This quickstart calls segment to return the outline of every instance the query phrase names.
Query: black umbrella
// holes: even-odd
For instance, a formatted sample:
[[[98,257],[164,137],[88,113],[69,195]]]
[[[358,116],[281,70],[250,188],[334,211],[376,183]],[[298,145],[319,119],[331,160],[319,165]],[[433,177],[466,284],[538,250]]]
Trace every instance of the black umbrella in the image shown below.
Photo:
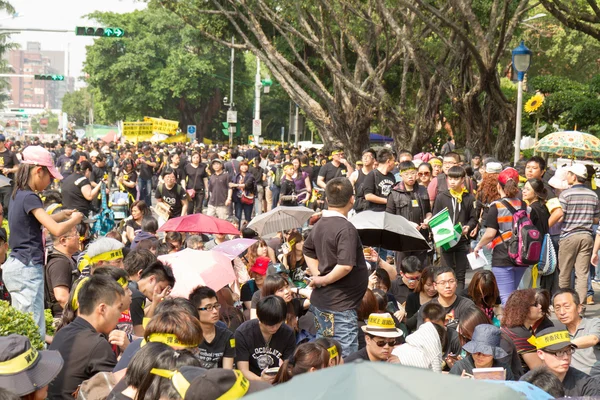
[[[389,250],[400,251],[404,252],[430,250],[430,247],[423,235],[416,229],[415,224],[401,216],[385,212],[364,211],[353,216],[350,220],[358,231],[363,245],[369,246],[380,247]]]

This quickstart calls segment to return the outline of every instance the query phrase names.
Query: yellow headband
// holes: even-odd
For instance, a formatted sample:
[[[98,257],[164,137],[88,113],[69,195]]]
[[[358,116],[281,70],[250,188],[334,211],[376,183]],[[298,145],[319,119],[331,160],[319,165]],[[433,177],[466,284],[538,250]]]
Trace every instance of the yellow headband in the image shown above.
[[[199,346],[196,344],[185,344],[181,342],[175,334],[159,333],[153,333],[148,337],[147,342],[158,343],[162,343],[171,346],[178,346],[188,348],[193,348]],[[143,344],[147,343],[144,339]]]
[[[429,160],[429,164],[434,165],[441,165],[443,164],[442,161],[436,158]]]
[[[233,400],[238,399],[242,397],[246,394],[249,389],[250,385],[249,381],[244,377],[241,371],[237,370],[233,370],[236,376],[236,381],[230,389],[221,396],[216,399],[219,400]]]
[[[97,255],[93,257],[89,257],[86,253],[83,257],[78,267],[81,272],[86,266],[95,264],[101,261],[111,261],[123,258],[122,248],[117,250],[113,250]]]
[[[71,304],[74,311],[76,311],[77,310],[79,306],[78,301],[78,296],[81,289],[83,285],[83,283],[87,282],[90,278],[89,277],[85,277],[79,281],[74,291],[74,292]]]
[[[344,152],[343,151],[343,150],[335,150],[331,152],[332,157],[334,155],[336,155]]]
[[[338,351],[336,346],[333,346],[327,349],[329,353],[330,357],[330,359],[334,359],[338,357],[339,355]]]
[[[10,375],[18,373],[23,371],[27,369],[34,364],[37,359],[39,355],[36,349],[30,348],[29,350],[12,359],[0,363],[0,375]]]
[[[128,287],[128,280],[122,277],[117,280],[117,281],[120,285],[121,286],[125,289]]]
[[[561,343],[565,343],[565,347],[571,344],[571,340],[568,332],[568,330],[551,333],[539,337],[531,336],[527,341],[538,349],[542,350],[550,346]]]
[[[190,384],[184,376],[178,371],[173,371],[162,369],[153,368],[151,371],[152,374],[165,378],[170,379],[173,385],[178,393],[181,397],[183,399],[186,393],[189,388]]]
[[[418,170],[414,167],[410,167],[405,169],[400,170],[400,174],[401,173],[409,171],[416,171]]]

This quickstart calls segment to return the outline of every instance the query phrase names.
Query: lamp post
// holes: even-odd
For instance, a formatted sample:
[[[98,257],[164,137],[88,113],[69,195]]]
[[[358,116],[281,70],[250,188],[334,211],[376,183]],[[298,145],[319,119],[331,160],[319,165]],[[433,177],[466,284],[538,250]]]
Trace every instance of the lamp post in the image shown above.
[[[512,51],[512,64],[517,72],[518,78],[518,92],[517,105],[516,126],[515,141],[514,164],[515,166],[519,160],[520,152],[521,130],[521,126],[523,102],[523,80],[526,73],[530,66],[532,52],[524,45],[524,41],[521,41],[520,45]]]

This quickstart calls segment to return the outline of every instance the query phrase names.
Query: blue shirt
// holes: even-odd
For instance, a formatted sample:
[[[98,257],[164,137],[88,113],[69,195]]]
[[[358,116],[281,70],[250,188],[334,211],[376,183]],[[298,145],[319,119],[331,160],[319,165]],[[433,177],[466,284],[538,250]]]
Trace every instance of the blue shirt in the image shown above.
[[[25,190],[17,190],[15,198],[11,199],[11,203],[8,213],[8,219],[10,232],[9,241],[9,245],[11,249],[11,255],[27,266],[30,262],[37,265],[44,265],[44,252],[42,236],[42,226],[32,213],[32,211],[38,208],[43,209],[43,204],[38,195],[31,191]]]

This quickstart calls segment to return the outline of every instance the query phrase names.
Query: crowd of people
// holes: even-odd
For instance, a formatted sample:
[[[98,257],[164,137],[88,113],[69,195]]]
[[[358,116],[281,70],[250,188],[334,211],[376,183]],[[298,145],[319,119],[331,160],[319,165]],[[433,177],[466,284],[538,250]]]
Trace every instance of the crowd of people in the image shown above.
[[[0,338],[0,392],[8,398],[45,399],[96,398],[125,399],[201,399],[236,398],[292,380],[295,376],[356,361],[392,363],[475,379],[482,368],[494,368],[504,380],[528,381],[554,396],[600,396],[600,320],[585,317],[586,305],[592,305],[600,238],[596,233],[600,209],[593,168],[579,163],[549,171],[543,158],[535,156],[512,167],[486,155],[465,158],[446,145],[443,156],[384,148],[365,150],[359,162],[350,163],[340,147],[327,152],[312,149],[209,146],[194,144],[109,144],[89,140],[48,143],[19,143],[0,136],[1,171],[13,184],[0,189],[4,223],[0,231],[0,296],[18,310],[31,313],[48,350],[35,350],[23,332]],[[240,231],[239,237],[253,239],[255,243],[221,267],[232,270],[236,280],[223,287],[196,286],[187,297],[170,296],[177,282],[170,265],[160,257],[187,249],[207,252],[237,236],[199,232],[158,232],[168,219],[200,213],[232,222]],[[402,252],[364,246],[351,217],[366,210],[400,215],[412,223],[432,249]],[[261,237],[248,225],[254,217],[280,206],[305,206],[315,211],[313,217],[296,228]],[[103,236],[91,228],[115,192],[126,197],[127,215]],[[437,246],[430,221],[445,210],[460,232],[452,245]],[[535,263],[525,263],[521,234],[527,228],[534,246],[544,244]],[[469,256],[487,260],[468,280]],[[50,309],[56,334],[49,336],[43,310]],[[542,268],[543,254],[556,254],[555,260]]]

